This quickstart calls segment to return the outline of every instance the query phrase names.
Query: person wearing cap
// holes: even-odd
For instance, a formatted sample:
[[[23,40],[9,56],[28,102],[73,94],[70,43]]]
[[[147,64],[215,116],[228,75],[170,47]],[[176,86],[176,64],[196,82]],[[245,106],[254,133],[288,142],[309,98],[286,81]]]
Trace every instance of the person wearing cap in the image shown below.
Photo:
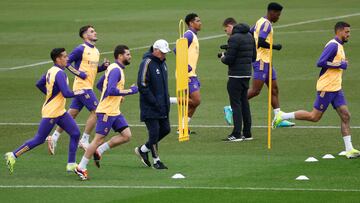
[[[168,89],[168,78],[166,61],[166,54],[171,51],[168,42],[162,39],[155,41],[155,42],[148,52],[145,53],[139,68],[137,85],[140,93],[140,118],[142,122],[145,122],[148,132],[149,137],[147,143],[135,148],[135,152],[145,166],[152,167],[148,157],[148,153],[151,152],[153,160],[153,167],[156,169],[168,169],[160,160],[158,152],[158,144],[164,137],[170,133],[170,126],[169,117],[170,105]]]

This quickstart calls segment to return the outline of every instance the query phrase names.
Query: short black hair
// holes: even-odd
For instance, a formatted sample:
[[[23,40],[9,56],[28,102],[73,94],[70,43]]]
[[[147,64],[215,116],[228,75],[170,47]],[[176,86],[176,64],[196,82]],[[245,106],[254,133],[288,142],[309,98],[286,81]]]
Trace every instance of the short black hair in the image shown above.
[[[56,58],[60,57],[61,55],[65,50],[65,48],[55,48],[51,51],[50,55],[53,62],[56,62]]]
[[[86,25],[82,27],[81,27],[79,31],[79,35],[82,39],[83,38],[83,34],[90,28],[95,28],[91,25]]]
[[[185,22],[189,27],[190,22],[194,21],[196,17],[197,17],[199,16],[195,13],[192,13],[188,14],[185,18]]]
[[[119,45],[115,47],[114,54],[114,58],[117,59],[119,54],[124,54],[125,52],[125,50],[129,50],[129,48],[125,45]]]
[[[224,27],[230,24],[231,25],[236,25],[237,23],[235,19],[231,17],[227,18],[226,18],[223,23],[223,25]]]
[[[282,11],[283,7],[283,5],[282,7],[279,3],[273,2],[272,2],[268,4],[267,10],[270,11]]]
[[[342,30],[346,27],[350,27],[350,24],[346,23],[347,22],[339,21],[341,22],[337,22],[334,27],[335,34],[338,30]]]

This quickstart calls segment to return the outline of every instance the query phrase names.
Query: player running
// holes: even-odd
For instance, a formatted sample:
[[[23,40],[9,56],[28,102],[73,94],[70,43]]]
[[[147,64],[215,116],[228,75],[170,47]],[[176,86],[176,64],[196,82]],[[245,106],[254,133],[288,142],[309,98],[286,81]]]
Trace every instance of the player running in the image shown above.
[[[270,47],[270,41],[273,37],[273,31],[272,24],[278,21],[282,11],[283,7],[279,4],[273,2],[268,5],[267,11],[267,15],[260,18],[252,29],[253,34],[255,39],[257,50],[257,55],[256,60],[253,64],[253,71],[254,69],[252,86],[248,91],[248,100],[260,94],[263,87],[264,83],[268,86],[269,80]],[[271,100],[274,113],[276,116],[280,111],[279,92],[277,82],[277,76],[274,67],[272,67],[272,96]],[[286,120],[284,120],[279,123],[278,127],[287,127],[294,126],[295,124]],[[280,44],[274,44],[273,49],[280,51],[283,45]]]
[[[100,162],[102,154],[109,149],[127,142],[130,141],[131,132],[127,122],[124,116],[120,111],[120,105],[123,99],[123,96],[134,94],[138,92],[137,86],[132,85],[130,89],[124,89],[125,81],[125,77],[124,72],[125,66],[130,64],[131,56],[128,46],[123,45],[118,45],[114,51],[115,62],[110,65],[105,73],[105,77],[100,80],[101,84],[96,86],[102,86],[102,93],[99,105],[96,110],[97,117],[96,130],[96,135],[86,150],[84,155],[81,160],[78,167],[75,169],[75,173],[83,180],[88,180],[87,165],[91,157],[94,156],[95,163],[97,167],[100,167]],[[104,143],[105,139],[111,128],[119,134],[115,135],[108,141]]]
[[[51,53],[51,58],[55,64],[47,71],[46,75],[43,75],[36,85],[46,96],[46,98],[42,108],[42,119],[40,122],[37,134],[31,139],[12,152],[5,153],[6,164],[11,174],[13,172],[16,159],[26,152],[34,148],[43,143],[48,135],[56,124],[63,128],[70,136],[70,139],[68,155],[68,163],[65,169],[69,172],[74,171],[76,164],[76,155],[77,147],[80,135],[80,131],[75,121],[65,109],[66,98],[83,95],[84,94],[84,90],[71,91],[68,86],[68,79],[64,71],[67,64],[68,57],[64,48],[54,48]]]
[[[96,115],[95,111],[98,104],[98,101],[93,90],[94,83],[97,73],[106,70],[109,64],[108,60],[106,58],[101,66],[98,66],[99,62],[100,54],[95,45],[98,39],[97,34],[93,26],[87,25],[80,28],[79,35],[84,41],[84,43],[75,48],[70,54],[69,59],[67,63],[67,67],[72,73],[76,75],[73,85],[73,90],[85,90],[85,95],[77,96],[73,99],[68,112],[75,119],[85,105],[90,114],[87,120],[83,135],[78,145],[84,149],[86,149],[89,144],[89,137],[96,123]],[[56,145],[61,133],[64,131],[58,126],[52,135],[48,137],[48,146],[49,152],[52,156],[55,152]]]
[[[343,44],[347,42],[350,36],[350,25],[345,22],[338,22],[335,26],[335,32],[336,36],[326,44],[324,49],[316,65],[321,68],[319,78],[316,86],[317,94],[313,109],[311,112],[301,110],[289,113],[281,112],[274,117],[273,124],[274,128],[278,127],[279,123],[285,119],[290,119],[305,120],[313,122],[319,121],[326,110],[330,103],[337,112],[341,121],[341,130],[345,146],[346,154],[344,155],[348,158],[355,158],[360,156],[360,151],[353,148],[351,140],[350,125],[350,113],[348,109],[347,104],[342,88],[342,77],[343,71],[347,69],[348,61],[345,56]]]

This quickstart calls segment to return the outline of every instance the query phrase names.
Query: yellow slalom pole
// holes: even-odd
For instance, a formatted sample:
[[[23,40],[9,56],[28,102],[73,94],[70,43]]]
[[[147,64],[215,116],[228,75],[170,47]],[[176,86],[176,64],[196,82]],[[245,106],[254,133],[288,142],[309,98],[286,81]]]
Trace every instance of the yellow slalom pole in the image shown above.
[[[273,41],[273,37],[271,34],[270,39],[270,48],[269,65],[269,73],[268,90],[268,149],[271,149],[271,138],[272,120],[272,107],[271,103],[272,99],[272,59]]]
[[[183,20],[180,20],[179,25],[179,38],[176,42],[176,51],[177,49],[176,58],[176,93],[178,101],[178,120],[179,140],[180,142],[189,140],[187,115],[188,113],[188,101],[189,97],[188,92],[188,71],[187,73],[188,65],[188,43],[187,39],[183,37],[185,30],[185,25]]]

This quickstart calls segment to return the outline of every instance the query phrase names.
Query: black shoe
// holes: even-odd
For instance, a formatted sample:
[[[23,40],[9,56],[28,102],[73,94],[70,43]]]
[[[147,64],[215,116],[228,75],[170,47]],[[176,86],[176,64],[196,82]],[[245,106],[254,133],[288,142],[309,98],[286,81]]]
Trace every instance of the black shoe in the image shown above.
[[[93,156],[94,162],[96,167],[100,168],[100,164],[101,156],[98,152],[97,150],[96,150]]]
[[[226,138],[222,139],[222,141],[233,142],[238,142],[243,140],[242,137],[238,136],[230,135]]]
[[[141,147],[136,147],[135,149],[135,153],[140,159],[143,164],[148,167],[151,167],[151,164],[148,157],[148,152],[145,153],[141,151],[141,148],[140,150]]]
[[[165,166],[161,161],[157,161],[153,166],[154,169],[167,169],[169,168]]]
[[[250,134],[249,136],[242,136],[242,140],[245,141],[249,141],[253,140],[253,138]]]

